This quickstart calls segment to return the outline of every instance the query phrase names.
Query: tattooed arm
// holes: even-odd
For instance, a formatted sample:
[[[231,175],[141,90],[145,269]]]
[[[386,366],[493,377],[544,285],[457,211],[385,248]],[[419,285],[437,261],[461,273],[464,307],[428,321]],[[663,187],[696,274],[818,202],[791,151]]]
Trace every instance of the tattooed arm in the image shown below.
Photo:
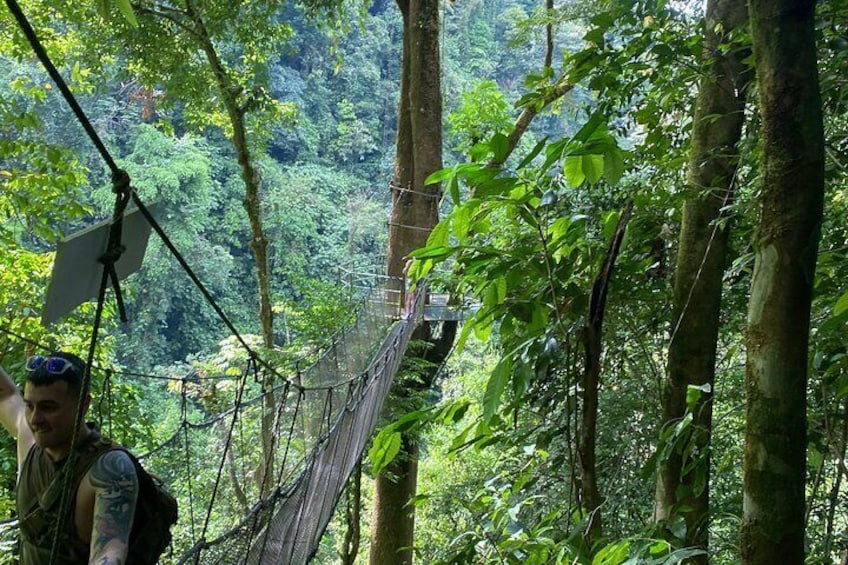
[[[138,480],[133,462],[125,452],[120,450],[112,450],[99,457],[92,466],[89,472],[89,480],[95,495],[93,520],[90,547],[89,565],[123,565],[126,561],[130,535],[138,494]]]

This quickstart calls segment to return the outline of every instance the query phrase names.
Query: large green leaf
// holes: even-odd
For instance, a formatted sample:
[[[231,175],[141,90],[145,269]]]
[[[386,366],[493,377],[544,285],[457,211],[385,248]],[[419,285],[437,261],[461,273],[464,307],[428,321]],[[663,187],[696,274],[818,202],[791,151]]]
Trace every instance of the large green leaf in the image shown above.
[[[575,188],[581,185],[584,181],[586,177],[583,169],[581,156],[569,156],[565,158],[563,168],[563,174],[569,187]]]
[[[602,178],[604,169],[604,159],[603,155],[592,154],[594,155],[583,155],[581,166],[582,171],[589,183],[593,184],[598,182]]]
[[[489,422],[494,418],[498,411],[503,393],[511,374],[512,362],[509,358],[502,358],[495,368],[490,377],[484,394],[483,403],[483,409],[484,421]]]
[[[379,474],[399,453],[401,444],[401,436],[400,432],[395,431],[394,427],[390,426],[381,431],[375,438],[372,446],[369,452],[369,458],[372,464],[372,473],[375,475]]]

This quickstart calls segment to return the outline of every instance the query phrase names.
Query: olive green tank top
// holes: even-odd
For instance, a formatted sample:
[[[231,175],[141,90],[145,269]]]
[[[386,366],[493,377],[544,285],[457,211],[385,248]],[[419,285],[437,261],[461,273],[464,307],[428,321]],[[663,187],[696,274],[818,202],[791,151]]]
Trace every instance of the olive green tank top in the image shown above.
[[[16,500],[21,540],[20,565],[49,565],[54,541],[65,475],[68,471],[65,461],[54,462],[41,447],[34,445],[27,454],[18,483]],[[74,511],[76,504],[76,493],[80,481],[88,469],[77,469],[71,479],[74,483],[68,515],[64,521],[63,528],[57,548],[56,565],[84,565],[88,563],[89,544],[81,539],[76,530]],[[77,454],[95,447],[99,441],[105,441],[93,430],[77,449]]]

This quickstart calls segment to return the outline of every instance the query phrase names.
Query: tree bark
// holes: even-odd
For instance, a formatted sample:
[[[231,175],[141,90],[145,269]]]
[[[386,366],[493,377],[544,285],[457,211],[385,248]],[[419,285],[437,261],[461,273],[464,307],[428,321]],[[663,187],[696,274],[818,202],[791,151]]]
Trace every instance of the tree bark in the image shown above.
[[[370,565],[408,565],[413,562],[414,522],[414,508],[409,504],[417,489],[418,445],[416,436],[407,433],[402,436],[401,454],[376,478],[374,503],[375,513],[371,533]]]
[[[583,405],[581,415],[578,450],[581,473],[581,503],[588,515],[588,524],[584,538],[589,546],[600,537],[602,529],[601,508],[603,500],[598,487],[596,446],[599,384],[600,385],[603,322],[609,285],[627,225],[630,219],[633,207],[632,202],[626,206],[619,220],[600,272],[594,281],[584,339],[585,358],[583,380]]]
[[[397,0],[404,24],[397,148],[392,192],[387,271],[398,283],[399,304],[404,304],[402,277],[407,256],[412,250],[424,246],[431,230],[438,222],[438,205],[441,193],[440,185],[425,185],[426,177],[442,168],[442,123],[439,0]],[[412,563],[414,538],[414,508],[410,503],[417,490],[418,443],[417,432],[405,432],[402,437],[402,453],[376,478],[374,512],[372,521],[370,559],[371,565],[404,565]],[[426,323],[413,334],[413,340],[432,340],[431,328]],[[435,347],[443,353],[440,360],[424,354],[431,362],[439,363],[447,356],[447,349]],[[447,326],[442,337],[452,340],[453,334]],[[402,389],[398,394],[406,395]]]
[[[687,193],[684,205],[673,295],[672,330],[663,400],[663,426],[672,425],[684,416],[687,407],[686,394],[689,385],[708,386],[693,409],[691,440],[696,447],[691,456],[697,458],[697,465],[683,472],[684,463],[680,450],[674,450],[661,465],[656,492],[655,521],[668,520],[679,507],[686,524],[685,544],[708,550],[710,441],[712,422],[712,405],[723,276],[727,257],[728,227],[718,223],[735,190],[735,177],[739,156],[737,146],[740,141],[744,119],[745,94],[750,77],[743,60],[749,55],[748,50],[736,48],[726,51],[718,49],[729,33],[743,30],[747,23],[747,0],[709,0],[706,10],[706,36],[704,57],[710,68],[701,81],[696,106],[687,176]],[[707,556],[700,556],[689,561],[706,564]]]
[[[755,263],[748,314],[746,377],[747,403],[742,538],[742,560],[747,565],[804,563],[804,544],[807,369],[810,309],[823,207],[824,159],[822,113],[816,58],[813,0],[750,0],[750,14],[762,123],[762,210],[755,245]]]
[[[340,560],[343,565],[355,565],[360,545],[361,488],[362,468],[360,460],[356,465],[348,483],[346,497],[347,501],[346,518],[347,529],[344,536]]]

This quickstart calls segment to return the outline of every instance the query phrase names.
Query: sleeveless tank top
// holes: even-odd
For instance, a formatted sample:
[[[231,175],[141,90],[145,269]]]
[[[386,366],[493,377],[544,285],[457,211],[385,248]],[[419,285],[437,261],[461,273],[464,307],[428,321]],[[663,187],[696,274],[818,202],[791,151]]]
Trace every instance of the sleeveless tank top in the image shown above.
[[[16,502],[19,521],[21,544],[20,565],[45,565],[49,563],[54,542],[65,474],[70,471],[65,461],[54,462],[40,446],[33,445],[27,455],[18,481]],[[78,482],[73,487],[68,515],[64,522],[59,543],[56,563],[60,565],[84,565],[88,563],[89,544],[81,539],[76,530],[74,515],[78,485],[86,469],[76,471],[70,480]],[[77,449],[78,453],[91,448],[103,439],[94,429]],[[76,477],[79,471],[83,474]]]

